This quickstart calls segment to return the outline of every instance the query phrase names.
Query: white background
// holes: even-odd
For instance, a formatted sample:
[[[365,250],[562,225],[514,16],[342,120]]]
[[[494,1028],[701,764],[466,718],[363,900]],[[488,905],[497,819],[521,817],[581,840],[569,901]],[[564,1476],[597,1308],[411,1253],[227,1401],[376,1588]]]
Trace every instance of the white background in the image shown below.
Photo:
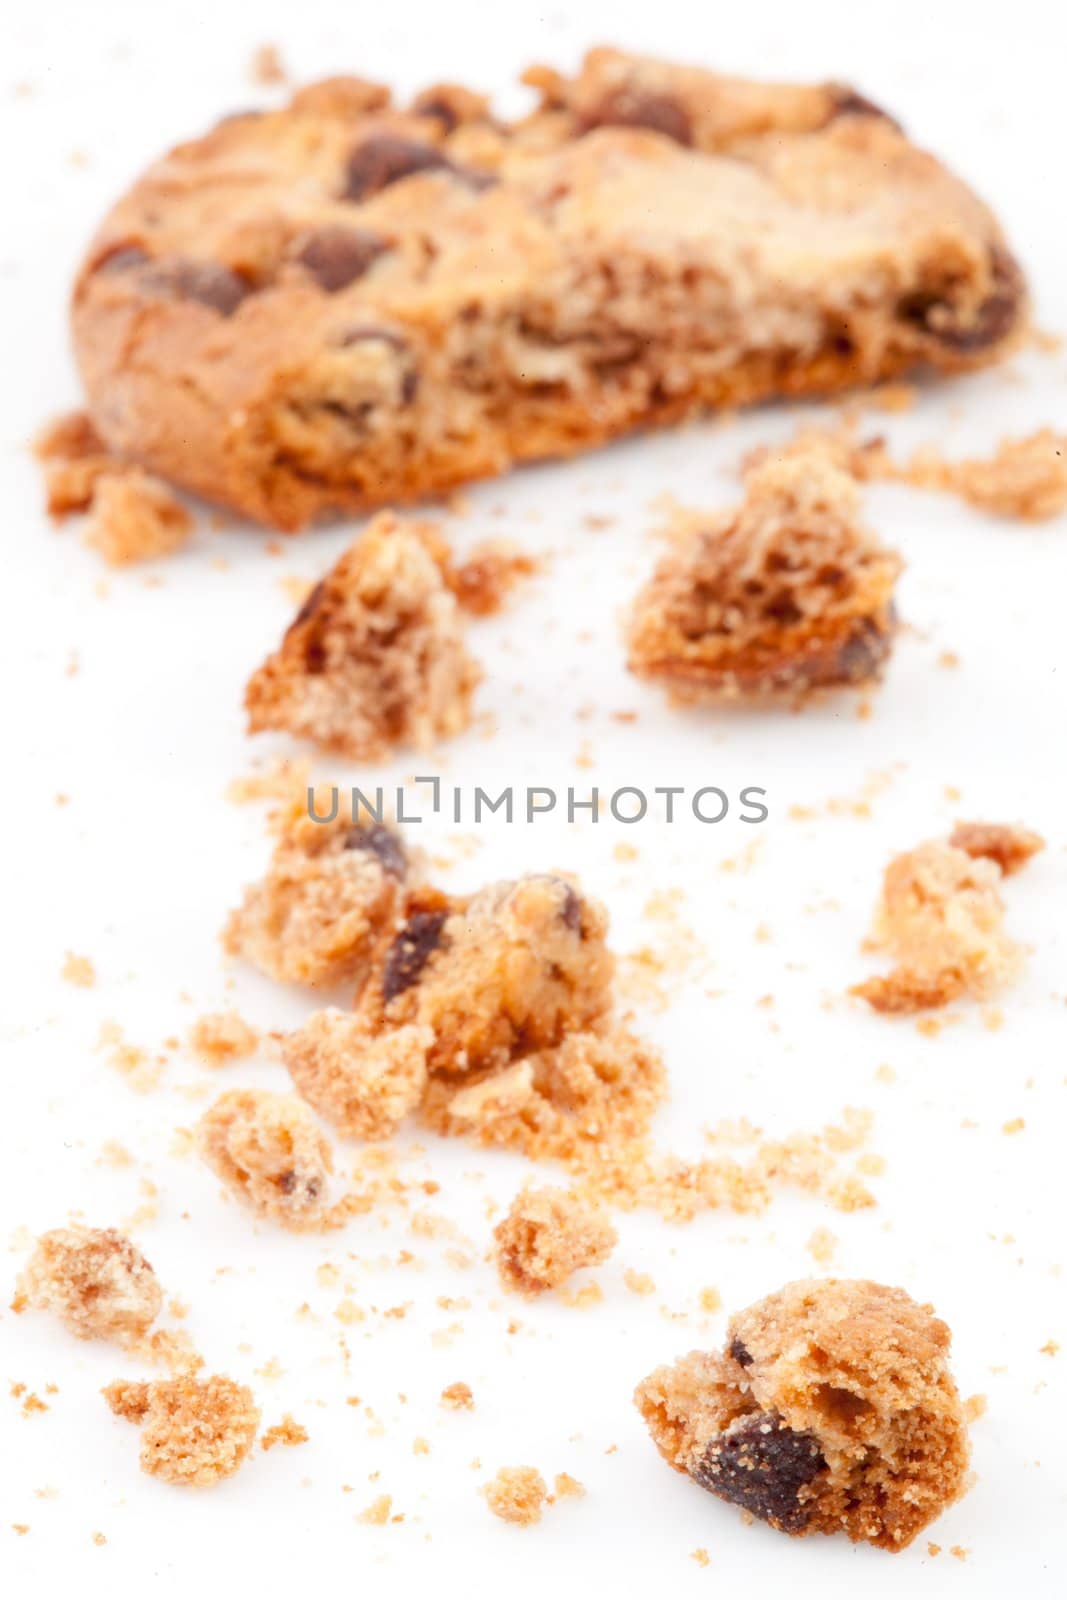
[[[1064,1362],[1040,1347],[1067,1338],[1063,1265],[1064,938],[1063,630],[1067,527],[998,524],[954,503],[894,487],[870,492],[869,517],[908,557],[900,604],[909,625],[869,721],[846,699],[800,717],[675,713],[625,675],[617,628],[625,603],[655,557],[656,497],[712,506],[733,498],[742,450],[791,431],[797,416],[779,410],[644,441],[477,489],[450,529],[460,547],[502,531],[551,561],[499,617],[474,627],[472,645],[486,666],[481,725],[430,764],[399,761],[386,778],[435,769],[463,783],[758,784],[770,791],[767,825],[487,828],[465,849],[451,824],[420,830],[458,887],[537,867],[569,867],[609,903],[619,951],[679,941],[644,909],[651,891],[676,889],[702,955],[669,974],[670,1006],[639,1018],[667,1052],[673,1095],[656,1128],[666,1145],[696,1153],[702,1124],[748,1115],[772,1134],[819,1126],[850,1104],[875,1112],[873,1146],[888,1162],[876,1209],[842,1218],[814,1199],[784,1196],[760,1219],[716,1214],[675,1229],[650,1216],[624,1217],[598,1308],[507,1302],[484,1260],[491,1199],[505,1204],[527,1170],[520,1160],[404,1138],[401,1172],[441,1182],[432,1206],[471,1240],[472,1267],[460,1271],[393,1206],[326,1240],[285,1237],[225,1201],[213,1176],[171,1148],[216,1085],[285,1082],[268,1060],[215,1075],[173,1050],[157,1091],[138,1096],[94,1047],[104,1018],[151,1050],[206,1010],[232,1003],[265,1027],[297,1021],[309,1003],[224,964],[215,938],[226,911],[266,858],[261,816],[224,798],[229,781],[288,746],[244,737],[241,686],[291,614],[282,576],[316,576],[352,534],[340,527],[269,554],[261,531],[204,527],[186,553],[153,572],[107,575],[73,527],[51,529],[26,443],[43,418],[78,399],[66,338],[65,295],[84,241],[109,202],[153,155],[227,111],[272,99],[246,77],[253,47],[274,40],[298,79],[350,69],[409,89],[453,77],[507,93],[530,59],[572,67],[585,44],[608,41],[760,76],[850,78],[965,174],[996,206],[1033,279],[1042,326],[1067,329],[1062,190],[1064,24],[1049,5],[563,6],[442,4],[48,4],[20,7],[0,68],[0,143],[5,163],[0,283],[6,369],[0,395],[5,560],[4,1113],[0,1123],[0,1377],[60,1389],[37,1417],[0,1392],[0,1581],[11,1595],[59,1583],[81,1593],[355,1593],[616,1592],[982,1595],[1063,1593]],[[701,1313],[698,1291],[715,1285],[729,1310],[815,1268],[804,1243],[823,1224],[840,1238],[833,1271],[902,1284],[951,1322],[960,1389],[989,1396],[973,1435],[977,1486],[926,1538],[896,1558],[836,1540],[789,1541],[722,1506],[660,1464],[628,1396],[656,1363],[721,1338],[726,1316]],[[5,1310],[28,1235],[74,1216],[119,1225],[140,1206],[144,1178],[158,1186],[158,1216],[133,1229],[210,1364],[254,1385],[268,1424],[290,1409],[310,1430],[308,1446],[261,1455],[215,1492],[180,1492],[139,1474],[136,1431],[107,1414],[99,1386],[134,1369],[119,1351],[76,1343],[47,1320]],[[1047,833],[1050,849],[1008,888],[1010,926],[1036,948],[997,1033],[970,1009],[935,1040],[863,1012],[842,992],[873,965],[859,950],[887,855],[947,829],[957,816],[1022,819]],[[910,415],[872,419],[900,447],[931,439],[957,452],[1064,418],[1065,356],[1031,351],[1000,371],[927,393]],[[501,1464],[572,1472],[589,1490],[525,1532],[491,1519],[477,1489]],[[335,1261],[367,1320],[345,1331],[315,1268]],[[92,958],[99,983],[79,991],[58,977],[67,950]],[[461,1379],[476,1391],[472,1415],[440,1411],[440,1388]],[[354,1516],[382,1492],[404,1522],[368,1528]],[[827,799],[873,792],[868,819],[827,813]],[[98,1163],[104,1141],[121,1139],[138,1163],[124,1172]],[[622,1285],[626,1266],[652,1274],[658,1291],[640,1300]],[[749,870],[723,869],[759,837]],[[796,804],[822,807],[815,821],[789,819]],[[639,847],[635,863],[614,857],[620,838]]]

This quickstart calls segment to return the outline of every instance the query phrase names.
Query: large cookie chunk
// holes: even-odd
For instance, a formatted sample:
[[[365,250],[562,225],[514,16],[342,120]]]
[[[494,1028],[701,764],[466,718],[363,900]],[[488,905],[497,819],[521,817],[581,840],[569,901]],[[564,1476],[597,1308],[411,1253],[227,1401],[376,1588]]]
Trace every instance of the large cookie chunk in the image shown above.
[[[963,1409],[947,1363],[950,1334],[945,1324],[899,1289],[868,1281],[831,1280],[793,1282],[732,1318],[723,1353],[693,1352],[670,1367],[660,1368],[640,1384],[634,1397],[660,1452],[671,1465],[720,1498],[792,1536],[839,1532],[890,1550],[900,1550],[965,1491],[969,1452]]]

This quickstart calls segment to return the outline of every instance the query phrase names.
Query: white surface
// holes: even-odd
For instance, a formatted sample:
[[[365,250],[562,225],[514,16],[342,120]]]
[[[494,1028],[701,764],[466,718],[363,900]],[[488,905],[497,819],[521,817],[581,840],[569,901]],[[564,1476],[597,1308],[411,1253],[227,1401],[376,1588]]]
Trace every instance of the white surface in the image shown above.
[[[275,1027],[303,1015],[308,1002],[222,964],[215,934],[266,851],[257,808],[226,803],[226,785],[272,751],[243,737],[241,686],[293,609],[279,578],[317,574],[351,535],[341,528],[267,555],[262,533],[210,530],[159,572],[106,576],[73,527],[51,530],[25,444],[40,420],[78,397],[66,346],[64,296],[84,240],[109,201],[153,154],[227,110],[269,98],[245,77],[252,48],[274,39],[298,78],[351,69],[407,87],[449,76],[504,89],[531,58],[571,65],[583,45],[604,39],[763,75],[851,78],[972,179],[1000,211],[1036,285],[1042,325],[1067,327],[1061,194],[1063,18],[1035,0],[980,17],[962,5],[562,6],[398,3],[392,6],[51,4],[23,8],[4,56],[0,132],[7,160],[0,272],[7,362],[0,398],[6,579],[5,1102],[0,1138],[3,1256],[0,1377],[61,1389],[39,1417],[0,1394],[0,1582],[6,1595],[57,1583],[84,1593],[302,1593],[324,1586],[361,1593],[618,1592],[982,1595],[1063,1593],[1064,1363],[1040,1347],[1067,1338],[1063,1277],[1064,942],[1063,620],[1067,528],[997,524],[951,502],[888,487],[869,494],[870,517],[906,552],[905,635],[869,721],[847,700],[801,717],[679,715],[623,673],[619,613],[653,558],[651,502],[664,491],[706,506],[735,496],[739,453],[794,426],[784,410],[648,440],[476,489],[453,531],[460,546],[500,530],[553,557],[549,570],[472,636],[488,675],[478,705],[496,721],[412,770],[478,783],[763,785],[773,810],[767,825],[490,828],[449,880],[460,885],[551,864],[574,869],[609,903],[619,950],[655,942],[661,925],[641,914],[652,889],[684,888],[683,918],[705,945],[707,962],[678,975],[669,1011],[640,1019],[668,1052],[673,1097],[658,1126],[665,1144],[697,1150],[701,1123],[748,1115],[774,1133],[819,1126],[849,1104],[874,1110],[878,1209],[843,1218],[810,1198],[779,1198],[764,1218],[707,1215],[685,1229],[627,1216],[595,1310],[506,1302],[484,1262],[487,1197],[507,1201],[526,1164],[431,1141],[404,1166],[441,1182],[432,1202],[474,1241],[469,1271],[448,1265],[444,1244],[413,1239],[399,1206],[327,1240],[286,1238],[224,1201],[214,1177],[170,1148],[216,1084],[285,1084],[279,1067],[237,1066],[217,1078],[174,1051],[158,1092],[138,1097],[93,1047],[105,1017],[150,1048],[222,1003]],[[628,1397],[650,1366],[722,1336],[726,1315],[703,1316],[696,1297],[712,1284],[729,1310],[815,1268],[804,1243],[820,1224],[840,1237],[834,1271],[901,1283],[948,1318],[961,1391],[988,1394],[988,1414],[973,1430],[977,1487],[925,1538],[897,1558],[827,1539],[793,1542],[741,1519],[660,1464]],[[183,1494],[138,1473],[136,1430],[109,1417],[97,1389],[132,1368],[122,1355],[5,1309],[26,1236],[76,1215],[119,1224],[142,1203],[141,1178],[159,1185],[158,1218],[134,1229],[212,1368],[250,1380],[270,1424],[290,1409],[311,1431],[307,1447],[261,1454],[217,1492]],[[1011,926],[1037,948],[996,1033],[972,1010],[936,1040],[865,1014],[841,996],[871,965],[859,952],[884,859],[960,816],[1022,818],[1046,832],[1051,848],[1008,888]],[[998,372],[927,394],[911,415],[873,419],[897,443],[934,439],[959,450],[1064,417],[1064,356],[1030,354]],[[502,1463],[574,1473],[590,1491],[523,1532],[494,1521],[476,1490]],[[867,819],[789,820],[789,807],[854,794],[888,770]],[[315,1268],[339,1261],[368,1320],[345,1331]],[[91,956],[100,980],[83,992],[58,979],[66,950]],[[407,1520],[379,1530],[353,1517],[383,1491]],[[439,1411],[440,1388],[462,1378],[476,1391],[473,1415]],[[125,1173],[97,1164],[103,1141],[119,1138],[139,1160]],[[652,1273],[658,1292],[640,1300],[622,1286],[625,1266]],[[748,872],[721,869],[757,837],[761,848]],[[612,856],[621,837],[641,850],[630,865]],[[617,518],[609,530],[585,529],[590,511]],[[437,1296],[467,1297],[469,1310],[442,1310]],[[450,849],[450,825],[421,841]],[[256,1375],[275,1356],[283,1376]]]

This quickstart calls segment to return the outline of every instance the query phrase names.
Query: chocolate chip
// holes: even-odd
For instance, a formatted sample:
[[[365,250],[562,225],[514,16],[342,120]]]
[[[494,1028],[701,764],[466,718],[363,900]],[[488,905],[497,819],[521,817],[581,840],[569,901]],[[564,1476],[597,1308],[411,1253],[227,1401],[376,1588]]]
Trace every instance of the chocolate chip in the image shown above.
[[[994,288],[988,297],[972,312],[966,312],[944,292],[921,290],[905,297],[897,307],[897,316],[933,337],[946,348],[964,353],[981,351],[997,343],[1012,331],[1018,320],[1025,295],[1024,282],[1020,268],[1008,251],[998,244],[991,248],[990,264]]]
[[[561,919],[568,928],[575,932],[580,932],[582,923],[581,915],[582,909],[582,903],[581,898],[576,892],[571,885],[565,883],[562,885],[564,892],[563,905],[560,914]]]
[[[363,276],[377,258],[389,249],[388,241],[370,230],[337,226],[325,226],[305,235],[296,254],[296,259],[311,275],[322,289],[329,293],[337,292]]]
[[[450,168],[451,162],[437,147],[414,140],[386,133],[367,138],[352,148],[347,159],[342,198],[353,201],[361,201],[371,197],[393,183],[420,172]]]
[[[367,825],[357,824],[350,828],[345,836],[343,846],[344,850],[358,850],[375,856],[385,872],[398,879],[403,879],[407,864],[404,848],[398,837],[391,829],[380,823],[372,823]]]
[[[133,243],[124,243],[110,247],[95,263],[93,268],[94,272],[107,275],[131,270],[148,262],[151,258],[148,252],[140,245]]]
[[[442,942],[442,931],[448,915],[446,911],[416,913],[409,919],[392,944],[386,959],[382,981],[382,997],[386,1004],[417,983],[426,965]]]
[[[746,1417],[712,1442],[700,1463],[690,1473],[695,1481],[723,1500],[739,1506],[782,1531],[794,1534],[803,1530],[808,1513],[799,1493],[825,1469],[826,1463],[814,1434],[791,1430],[777,1413],[760,1412]]]
[[[881,626],[871,619],[862,619],[845,640],[835,659],[832,682],[859,683],[876,676],[890,655],[893,631],[897,618],[895,606],[890,605],[887,626]]]
[[[302,1179],[296,1171],[288,1170],[279,1175],[276,1181],[277,1186],[282,1194],[289,1196],[299,1193],[302,1202],[313,1202],[319,1198],[322,1188],[321,1180],[316,1176],[310,1176]]]
[[[899,131],[903,132],[901,124],[875,102],[848,86],[831,85],[830,89],[831,101],[831,109],[827,122],[831,123],[841,117],[848,116],[875,117],[888,123]]]
[[[325,590],[325,583],[320,581],[311,589],[289,627],[287,631],[291,632],[313,616],[321,603]]]
[[[754,1358],[740,1339],[735,1336],[731,1340],[728,1350],[730,1357],[741,1366],[746,1368],[753,1363]]]
[[[249,285],[236,273],[220,263],[173,257],[156,263],[142,278],[142,286],[168,298],[195,301],[225,316],[230,316],[251,292]]]
[[[581,130],[586,131],[605,126],[625,126],[652,130],[684,146],[691,146],[693,141],[691,120],[685,108],[669,95],[643,91],[623,86],[610,93],[593,108],[580,116]]]

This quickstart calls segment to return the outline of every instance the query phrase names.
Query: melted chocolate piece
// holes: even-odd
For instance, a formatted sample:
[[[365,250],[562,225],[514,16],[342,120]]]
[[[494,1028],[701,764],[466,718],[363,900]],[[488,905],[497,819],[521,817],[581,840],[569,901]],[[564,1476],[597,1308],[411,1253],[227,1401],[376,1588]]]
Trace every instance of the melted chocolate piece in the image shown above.
[[[431,957],[442,944],[442,932],[448,915],[446,911],[416,913],[410,918],[391,946],[385,964],[382,981],[382,997],[386,1004],[416,984]]]
[[[434,170],[448,170],[452,165],[442,151],[434,146],[416,140],[388,134],[378,134],[365,139],[352,148],[347,158],[342,198],[352,201],[362,201],[370,198],[391,184],[417,173]]]
[[[805,1527],[808,1513],[799,1493],[825,1469],[826,1463],[814,1434],[791,1430],[777,1413],[760,1412],[744,1418],[711,1443],[700,1463],[690,1471],[694,1481],[720,1498],[745,1509],[758,1518],[787,1533],[798,1533]]]
[[[305,236],[295,258],[310,274],[326,293],[338,292],[363,276],[377,259],[390,248],[387,240],[370,230],[336,225],[318,228]]]
[[[693,141],[691,121],[686,109],[669,95],[644,91],[634,88],[621,87],[608,95],[592,109],[581,114],[580,121],[582,132],[609,125],[642,128],[657,132],[683,146],[691,146]]]
[[[375,856],[385,872],[397,879],[402,879],[405,875],[407,863],[402,843],[391,829],[380,823],[355,824],[346,833],[343,846],[344,850],[357,850]]]
[[[159,261],[142,276],[141,283],[144,288],[167,298],[195,301],[225,316],[231,315],[251,292],[250,286],[237,274],[220,263],[173,257]]]
[[[1025,295],[1022,273],[1011,254],[1000,245],[993,245],[991,251],[992,291],[973,313],[967,313],[943,292],[919,291],[904,297],[896,309],[899,317],[934,338],[945,347],[963,353],[977,352],[995,345],[1012,331],[1019,319]]]
[[[753,1363],[754,1358],[744,1345],[740,1339],[735,1336],[731,1341],[727,1351],[730,1357],[743,1367],[748,1367]]]

